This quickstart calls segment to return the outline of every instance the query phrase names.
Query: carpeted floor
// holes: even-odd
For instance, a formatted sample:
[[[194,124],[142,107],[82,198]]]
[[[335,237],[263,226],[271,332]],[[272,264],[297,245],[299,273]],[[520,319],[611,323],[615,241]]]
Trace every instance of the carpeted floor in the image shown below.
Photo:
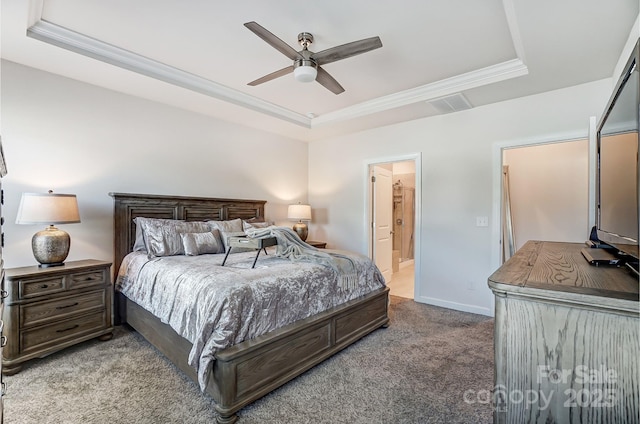
[[[488,423],[492,421],[492,409],[490,404],[468,401],[477,399],[476,394],[490,390],[493,384],[493,319],[417,303],[411,300],[392,297],[390,327],[378,330],[284,386],[241,410],[239,424],[276,423],[385,423]],[[27,363],[21,373],[6,377],[5,424],[78,423],[124,423],[147,424],[172,423],[214,423],[215,415],[212,401],[136,333],[127,327],[117,327],[113,339],[107,342],[91,341]]]

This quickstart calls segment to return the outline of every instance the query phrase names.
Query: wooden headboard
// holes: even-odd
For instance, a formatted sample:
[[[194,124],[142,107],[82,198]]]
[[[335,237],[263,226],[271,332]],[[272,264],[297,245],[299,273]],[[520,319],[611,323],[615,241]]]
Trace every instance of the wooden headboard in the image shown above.
[[[139,217],[174,219],[193,221],[213,220],[248,219],[255,217],[264,218],[264,206],[266,201],[259,200],[225,199],[198,197],[118,193],[108,193],[114,200],[114,282],[124,256],[131,252],[135,241],[136,228],[133,219]]]

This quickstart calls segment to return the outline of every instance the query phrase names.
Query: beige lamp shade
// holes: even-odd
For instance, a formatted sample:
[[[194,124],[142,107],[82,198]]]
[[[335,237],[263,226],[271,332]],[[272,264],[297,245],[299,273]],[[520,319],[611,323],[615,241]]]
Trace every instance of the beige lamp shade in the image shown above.
[[[80,219],[76,195],[70,194],[35,193],[23,193],[17,215],[16,224],[62,224],[79,223]]]
[[[310,205],[296,204],[288,206],[288,219],[292,220],[301,221],[305,221],[303,220],[310,221],[311,219],[311,209]]]
[[[49,224],[47,228],[35,234],[32,239],[32,248],[35,259],[39,262],[41,267],[62,266],[70,250],[70,238],[67,232],[58,229],[53,224],[64,224],[79,223],[80,219],[76,196],[69,194],[55,194],[51,192],[45,194],[35,193],[23,193],[16,218],[16,224]]]

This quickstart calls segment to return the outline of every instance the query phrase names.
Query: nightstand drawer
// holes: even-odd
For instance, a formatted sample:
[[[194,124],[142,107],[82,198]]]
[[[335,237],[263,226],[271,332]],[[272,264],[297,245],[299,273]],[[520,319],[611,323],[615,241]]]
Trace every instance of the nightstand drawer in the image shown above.
[[[27,353],[31,350],[35,350],[43,347],[48,344],[60,343],[65,339],[73,339],[84,333],[106,328],[106,322],[105,312],[101,311],[90,315],[85,315],[77,318],[27,330],[21,331],[21,352]]]
[[[79,288],[105,284],[106,280],[106,272],[102,270],[95,270],[97,271],[86,272],[82,273],[72,274],[68,276],[69,282],[69,289]]]
[[[19,299],[26,299],[38,296],[64,291],[64,275],[46,278],[26,279],[19,280]]]
[[[72,296],[61,299],[29,304],[20,306],[20,326],[21,328],[33,325],[45,323],[53,318],[61,318],[75,314],[95,310],[101,310],[105,308],[105,295],[104,291],[100,291],[76,296]]]

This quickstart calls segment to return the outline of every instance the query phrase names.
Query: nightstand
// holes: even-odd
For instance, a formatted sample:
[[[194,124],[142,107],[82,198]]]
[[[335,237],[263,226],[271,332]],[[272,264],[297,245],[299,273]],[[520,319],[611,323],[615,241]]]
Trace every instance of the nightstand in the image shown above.
[[[311,241],[307,240],[306,243],[314,247],[322,249],[326,248],[326,242],[318,241]]]
[[[3,365],[2,372],[6,375],[11,375],[20,371],[24,362],[30,359],[41,357],[83,341],[98,337],[102,340],[109,340],[112,336],[112,286],[110,280],[111,262],[93,260],[68,261],[62,266],[43,268],[34,266],[6,269],[5,276],[5,288],[7,295],[3,316],[4,328],[7,344],[3,351]]]

